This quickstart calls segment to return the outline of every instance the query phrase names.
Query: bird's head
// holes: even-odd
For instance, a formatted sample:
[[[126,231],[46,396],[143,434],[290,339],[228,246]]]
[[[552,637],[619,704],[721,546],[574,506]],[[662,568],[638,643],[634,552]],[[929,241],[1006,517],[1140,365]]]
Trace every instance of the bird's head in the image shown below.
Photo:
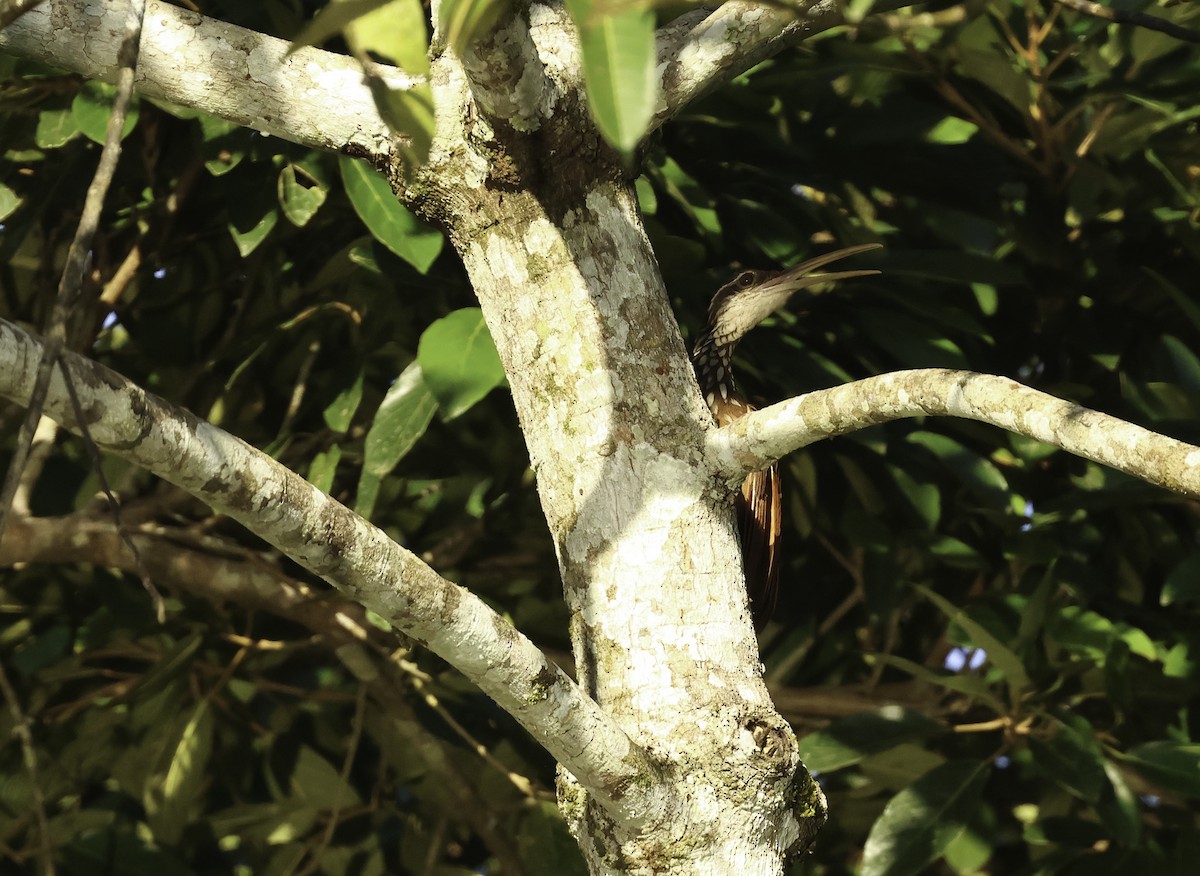
[[[782,271],[745,270],[719,289],[713,298],[709,310],[709,324],[711,333],[719,344],[733,344],[769,315],[783,306],[796,291],[819,284],[845,279],[879,274],[878,270],[854,270],[823,273],[818,270],[827,264],[864,252],[881,248],[881,244],[866,244],[842,249],[813,258]]]

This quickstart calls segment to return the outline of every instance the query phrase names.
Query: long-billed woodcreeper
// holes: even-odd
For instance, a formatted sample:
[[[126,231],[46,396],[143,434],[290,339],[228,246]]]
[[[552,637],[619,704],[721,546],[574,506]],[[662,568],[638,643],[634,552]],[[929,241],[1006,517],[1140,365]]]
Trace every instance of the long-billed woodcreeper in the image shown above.
[[[832,262],[881,247],[877,244],[866,244],[842,249],[807,260],[785,271],[746,270],[718,290],[710,303],[707,328],[694,345],[692,359],[699,386],[718,426],[723,426],[756,409],[740,393],[731,372],[732,353],[741,338],[787,301],[794,292],[807,287],[839,280],[877,274],[877,270],[856,270],[822,273],[817,270]],[[748,476],[735,500],[751,612],[756,630],[761,630],[773,613],[777,597],[780,565],[779,548],[782,523],[780,474],[776,462]]]

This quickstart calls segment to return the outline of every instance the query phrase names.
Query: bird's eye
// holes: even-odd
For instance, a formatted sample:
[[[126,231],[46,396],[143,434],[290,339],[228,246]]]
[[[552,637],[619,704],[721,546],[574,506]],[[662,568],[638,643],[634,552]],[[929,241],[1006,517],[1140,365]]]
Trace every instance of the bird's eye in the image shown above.
[[[744,272],[738,277],[737,282],[740,288],[747,288],[754,284],[754,274],[751,272]]]

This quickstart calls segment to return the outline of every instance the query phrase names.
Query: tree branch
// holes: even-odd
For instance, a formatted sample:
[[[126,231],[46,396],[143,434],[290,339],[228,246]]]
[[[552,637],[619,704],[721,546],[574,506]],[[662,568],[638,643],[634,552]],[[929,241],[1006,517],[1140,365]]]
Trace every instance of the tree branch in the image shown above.
[[[730,0],[700,20],[681,38],[673,21],[660,33],[658,65],[660,72],[660,99],[650,126],[652,131],[677,114],[683,107],[766,59],[811,36],[845,23],[845,0],[802,0],[793,7],[742,0]],[[872,9],[873,14],[887,12],[912,4],[913,0],[879,0]],[[695,12],[680,17],[690,23]]]
[[[7,0],[7,2],[0,3],[0,31],[39,4],[43,0]]]
[[[1200,448],[1028,387],[1004,377],[950,369],[920,369],[887,374],[800,396],[765,408],[711,433],[707,446],[711,457],[731,484],[739,483],[748,472],[757,470],[795,449],[832,437],[901,418],[924,415],[952,416],[980,421],[1033,438],[1187,496],[1200,499]]]
[[[381,156],[391,152],[394,137],[379,114],[357,61],[347,56],[305,46],[288,56],[289,42],[196,14],[159,0],[148,0],[135,88],[141,95],[200,110],[296,143],[326,150]],[[131,8],[130,0],[109,0],[101,5],[83,0],[47,0],[0,32],[0,49],[110,83],[117,81],[122,23]],[[404,89],[417,83],[415,79],[394,68],[384,67],[389,86]]]
[[[552,84],[547,75],[531,34],[531,18],[544,18],[555,15],[565,18],[565,10],[539,5],[535,7],[522,4],[522,10],[510,5],[492,30],[463,48],[460,58],[476,102],[489,118],[505,121],[517,131],[524,133],[536,130],[555,106]]]
[[[367,620],[365,611],[358,603],[330,599],[288,576],[251,549],[193,532],[146,522],[131,531],[146,568],[153,577],[168,587],[217,603],[231,602],[245,609],[265,611],[290,620],[326,642],[330,651],[368,690],[402,740],[436,773],[456,814],[466,820],[503,864],[505,873],[520,874],[525,870],[512,844],[482,801],[470,775],[479,762],[448,758],[445,746],[424,728],[408,697],[409,688],[421,686],[408,667],[388,656],[402,641],[398,635],[379,630]],[[14,517],[0,546],[0,569],[20,563],[56,564],[87,563],[141,574],[109,518],[85,513],[50,518]],[[34,790],[41,793],[35,779]]]
[[[437,774],[458,816],[463,817],[504,865],[506,872],[523,873],[523,867],[509,837],[496,827],[494,816],[486,809],[468,775],[478,765],[448,759],[444,746],[426,730],[415,713],[406,693],[416,679],[408,674],[412,668],[387,657],[401,639],[379,630],[367,621],[362,606],[348,601],[333,602],[281,573],[274,565],[263,561],[254,551],[206,537],[190,543],[195,533],[144,524],[134,536],[151,573],[166,585],[215,602],[232,602],[246,609],[266,611],[299,624],[327,643],[330,652],[365,686],[404,743]],[[56,564],[80,562],[137,571],[109,521],[86,514],[74,514],[61,518],[15,518],[0,551],[0,567],[20,563]],[[181,539],[190,542],[182,550]]]
[[[1164,18],[1136,11],[1129,11],[1111,8],[1089,0],[1055,0],[1058,4],[1086,15],[1115,23],[1128,24],[1163,33],[1187,42],[1200,43],[1200,32],[1177,24]]]
[[[70,370],[96,444],[150,470],[236,520],[302,565],[447,660],[518,721],[617,818],[634,828],[651,822],[668,807],[668,791],[648,757],[560,668],[548,660],[537,647],[470,592],[446,580],[376,528],[274,460],[227,433],[140,389],[114,372],[84,358],[64,353],[59,366]],[[18,327],[0,319],[0,394],[25,405],[34,380],[42,345]],[[78,428],[61,375],[56,372],[47,397],[46,414],[73,431]],[[642,793],[626,793],[636,784]]]

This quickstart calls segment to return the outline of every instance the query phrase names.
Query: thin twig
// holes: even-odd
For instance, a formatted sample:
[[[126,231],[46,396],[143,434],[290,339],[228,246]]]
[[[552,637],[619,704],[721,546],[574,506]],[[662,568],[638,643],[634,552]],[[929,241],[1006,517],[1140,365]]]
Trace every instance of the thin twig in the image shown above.
[[[68,251],[45,335],[46,340],[33,393],[0,494],[0,539],[3,532],[13,500],[22,482],[53,371],[68,340],[67,320],[81,293],[87,262],[98,227],[105,198],[113,179],[121,151],[121,137],[132,94],[145,4],[142,0],[131,5],[126,34],[120,53],[120,68],[115,96],[97,169],[88,188],[77,230]],[[99,463],[99,454],[87,433],[86,420],[69,375],[64,369],[62,375],[74,406],[76,415],[105,493],[111,504],[116,525],[136,557],[136,550],[131,539],[121,526],[118,511],[119,503],[108,486]],[[144,572],[141,580],[154,601],[159,622],[165,620],[165,609],[162,597]]]
[[[414,664],[404,658],[405,651],[385,657],[391,664],[405,672],[411,685],[424,701],[466,744],[473,751],[505,777],[527,799],[536,799],[535,789],[530,779],[512,771],[502,763],[452,715],[429,688],[430,676]],[[340,613],[336,616],[338,624],[360,640],[370,643],[369,637],[366,630],[346,615]]]
[[[412,685],[428,706],[436,712],[450,727],[474,752],[506,778],[522,795],[531,800],[536,799],[532,782],[526,777],[512,771],[502,763],[455,718],[429,689],[420,677],[415,675],[410,677]]]
[[[352,722],[352,730],[340,773],[340,781],[337,794],[331,805],[325,828],[319,841],[308,853],[309,863],[302,869],[296,871],[295,876],[308,876],[319,871],[322,861],[322,854],[331,844],[344,805],[342,791],[349,786],[350,771],[354,762],[364,726],[364,720],[368,688],[366,684],[359,684],[355,712]]]
[[[1187,42],[1200,43],[1200,32],[1174,23],[1165,19],[1142,12],[1117,10],[1089,0],[1054,0],[1062,6],[1089,16],[1115,23],[1132,25],[1160,32]]]
[[[1117,103],[1110,103],[1105,106],[1097,113],[1092,122],[1087,133],[1076,148],[1076,156],[1082,158],[1086,155],[1103,127],[1117,108]]]
[[[932,12],[913,12],[911,8],[901,10],[895,13],[872,16],[871,23],[875,25],[882,25],[891,33],[900,33],[921,28],[948,28],[968,21],[979,15],[987,5],[987,0],[968,0],[962,3]]]
[[[428,846],[422,869],[422,876],[430,876],[435,872],[442,850],[449,822],[448,816],[443,813],[438,819],[434,827]]]
[[[136,276],[142,264],[145,251],[149,248],[148,242],[160,241],[166,238],[180,209],[183,202],[204,165],[203,161],[198,160],[189,164],[178,177],[173,189],[162,200],[162,207],[159,219],[153,223],[143,226],[138,238],[132,245],[123,260],[105,284],[98,298],[102,318],[118,307],[123,293]]]
[[[40,870],[43,876],[54,876],[55,872],[52,848],[44,799],[38,776],[37,756],[29,726],[30,722],[20,705],[15,691],[11,685],[1,663],[0,666],[0,688],[7,702],[13,721],[12,734],[17,737],[20,743],[25,768],[29,778],[34,815],[38,825],[38,856],[40,860]]]
[[[849,575],[853,584],[852,590],[826,617],[818,626],[814,634],[807,639],[767,672],[766,680],[769,684],[778,683],[789,678],[795,668],[801,664],[813,647],[823,639],[851,610],[865,599],[865,583],[863,573],[863,552],[861,548],[855,548],[853,559],[844,555],[823,533],[815,532],[815,537],[843,570]]]
[[[278,437],[281,441],[286,438],[294,420],[299,413],[308,385],[308,380],[321,349],[320,340],[314,340],[309,345],[306,357],[302,362],[298,371],[289,403],[278,431]]]
[[[54,446],[59,427],[54,421],[47,417],[42,416],[36,428],[29,455],[11,503],[11,512],[20,517],[29,516],[33,491]]]
[[[112,490],[103,469],[101,454],[90,433],[89,427],[74,383],[67,373],[63,370],[64,384],[70,399],[83,441],[91,460],[102,491],[109,503],[115,527],[134,558],[141,583],[154,604],[156,619],[161,624],[166,621],[165,602],[148,572],[130,532],[121,519],[121,508],[119,500]]]

